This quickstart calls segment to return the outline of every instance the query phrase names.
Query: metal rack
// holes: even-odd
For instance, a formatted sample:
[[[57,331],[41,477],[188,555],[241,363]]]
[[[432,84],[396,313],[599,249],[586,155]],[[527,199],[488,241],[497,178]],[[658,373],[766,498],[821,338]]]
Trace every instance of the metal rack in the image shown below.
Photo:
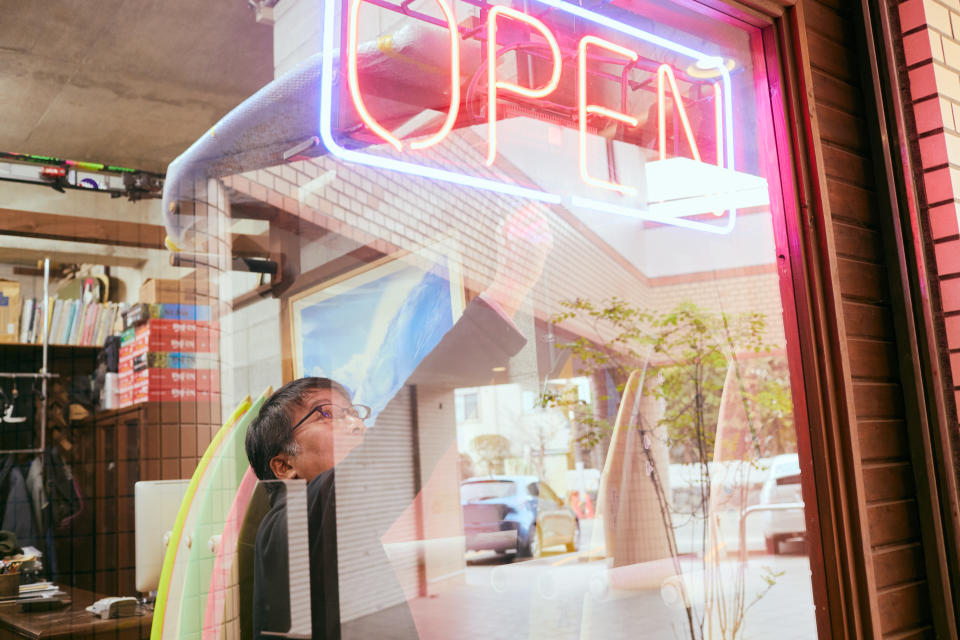
[[[47,371],[48,359],[48,344],[49,322],[48,308],[49,304],[49,274],[50,262],[49,258],[44,258],[44,273],[42,306],[43,320],[42,343],[42,365],[39,373],[0,372],[0,379],[18,378],[41,379],[40,437],[40,448],[0,450],[0,454],[23,453],[42,453],[45,449],[45,445],[47,414],[47,393],[48,379],[58,377],[58,374],[51,374]]]

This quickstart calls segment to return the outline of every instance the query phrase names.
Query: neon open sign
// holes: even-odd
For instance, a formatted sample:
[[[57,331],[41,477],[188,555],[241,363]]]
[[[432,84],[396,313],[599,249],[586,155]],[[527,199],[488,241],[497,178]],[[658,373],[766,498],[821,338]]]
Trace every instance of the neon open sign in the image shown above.
[[[470,173],[461,167],[441,168],[422,161],[421,151],[444,143],[454,128],[461,110],[461,33],[448,0],[436,0],[444,19],[430,21],[447,27],[449,35],[449,100],[444,120],[431,134],[406,142],[379,122],[369,109],[360,82],[358,54],[361,4],[368,3],[384,7],[384,0],[324,0],[320,135],[329,152],[342,160],[554,204],[623,215],[714,233],[729,233],[735,226],[737,207],[768,204],[767,188],[764,179],[736,171],[734,160],[733,103],[730,73],[722,58],[696,50],[587,9],[559,0],[535,0],[541,4],[592,24],[600,30],[613,30],[637,42],[631,48],[588,33],[578,40],[575,58],[577,71],[576,104],[578,171],[582,184],[588,187],[569,194]],[[703,162],[672,66],[660,63],[656,69],[657,105],[657,153],[654,161],[646,163],[647,201],[638,205],[635,185],[591,174],[589,166],[588,119],[593,114],[633,128],[640,123],[636,115],[593,102],[588,94],[588,62],[591,55],[602,54],[605,61],[618,61],[625,67],[637,61],[640,51],[658,48],[688,59],[700,69],[713,70],[715,79],[710,84],[714,108],[716,166]],[[485,57],[487,86],[486,165],[491,166],[498,159],[498,98],[518,96],[529,100],[547,99],[556,93],[565,62],[552,29],[537,17],[506,6],[490,6],[482,28],[473,31],[485,33]],[[538,86],[526,86],[498,77],[498,32],[509,26],[523,26],[546,41],[549,76]],[[396,152],[387,156],[342,145],[334,135],[333,113],[337,92],[345,90],[364,128]],[[668,157],[666,137],[667,92],[672,96],[674,114],[693,158]],[[346,86],[341,88],[336,68],[338,27],[346,37],[342,66]],[[710,213],[725,215],[723,220],[692,219],[688,216]],[[339,14],[340,2],[346,2],[346,9]]]

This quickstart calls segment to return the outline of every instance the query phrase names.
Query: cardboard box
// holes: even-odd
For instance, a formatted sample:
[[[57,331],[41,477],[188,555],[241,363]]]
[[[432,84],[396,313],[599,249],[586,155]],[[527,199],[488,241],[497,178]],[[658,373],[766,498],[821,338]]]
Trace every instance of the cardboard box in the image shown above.
[[[148,368],[131,374],[133,382],[131,399],[133,403],[150,402],[163,402],[187,400],[209,401],[219,394],[219,372],[215,369],[191,370],[156,368]]]
[[[147,366],[151,368],[182,369],[208,369],[217,367],[219,363],[217,358],[214,354],[209,354],[185,352],[149,352],[146,354],[147,360]]]
[[[118,394],[120,407],[143,402],[174,402],[193,401],[214,402],[219,398],[220,386],[217,354],[220,336],[218,322],[172,319],[150,319],[122,331],[119,359]],[[141,305],[147,308],[159,305]]]
[[[211,305],[170,304],[166,303],[148,304],[140,303],[131,306],[123,312],[123,325],[127,328],[141,324],[152,319],[160,319],[209,322],[213,319]]]
[[[146,362],[146,358],[139,358],[153,352],[163,352],[215,354],[219,351],[220,336],[218,323],[177,320],[162,320],[152,319],[142,324],[126,329],[121,335],[120,361],[122,367],[125,361],[134,360]],[[142,368],[145,364],[138,367],[135,362],[134,368]]]
[[[159,279],[147,279],[141,286],[139,292],[139,302],[153,304],[197,304],[198,291],[194,280]]]
[[[14,281],[0,280],[0,343],[10,343],[19,341],[19,326],[21,307],[20,284]]]

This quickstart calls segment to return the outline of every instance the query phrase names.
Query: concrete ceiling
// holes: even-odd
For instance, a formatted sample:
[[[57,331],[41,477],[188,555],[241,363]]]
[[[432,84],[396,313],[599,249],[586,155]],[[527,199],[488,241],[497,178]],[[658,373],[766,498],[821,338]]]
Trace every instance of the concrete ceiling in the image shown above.
[[[0,0],[0,151],[31,153],[160,171],[228,111],[273,78],[272,26],[257,23],[245,0]]]

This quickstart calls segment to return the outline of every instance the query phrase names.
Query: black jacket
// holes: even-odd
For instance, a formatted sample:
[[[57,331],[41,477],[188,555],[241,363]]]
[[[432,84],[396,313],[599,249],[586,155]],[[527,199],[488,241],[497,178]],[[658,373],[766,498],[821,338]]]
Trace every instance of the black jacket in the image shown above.
[[[526,341],[513,324],[479,297],[470,303],[460,319],[417,367],[407,383],[453,388],[483,384],[490,380],[492,368],[503,365],[525,345]],[[335,470],[331,469],[314,478],[307,486],[307,500],[312,637],[316,640],[338,640],[351,637],[350,628],[340,628],[338,583]],[[270,510],[261,522],[257,536],[254,564],[254,638],[266,640],[277,636],[263,635],[265,631],[285,633],[290,629],[290,576],[288,555],[287,502],[284,492],[276,493]],[[376,558],[377,574],[369,577],[373,584],[397,581],[381,544],[373,544],[364,552]],[[408,610],[389,635],[394,638],[416,638],[417,634]],[[365,442],[341,464],[341,475],[346,472],[352,458],[359,458],[377,437],[378,428],[369,431]],[[397,516],[407,505],[394,505]]]

